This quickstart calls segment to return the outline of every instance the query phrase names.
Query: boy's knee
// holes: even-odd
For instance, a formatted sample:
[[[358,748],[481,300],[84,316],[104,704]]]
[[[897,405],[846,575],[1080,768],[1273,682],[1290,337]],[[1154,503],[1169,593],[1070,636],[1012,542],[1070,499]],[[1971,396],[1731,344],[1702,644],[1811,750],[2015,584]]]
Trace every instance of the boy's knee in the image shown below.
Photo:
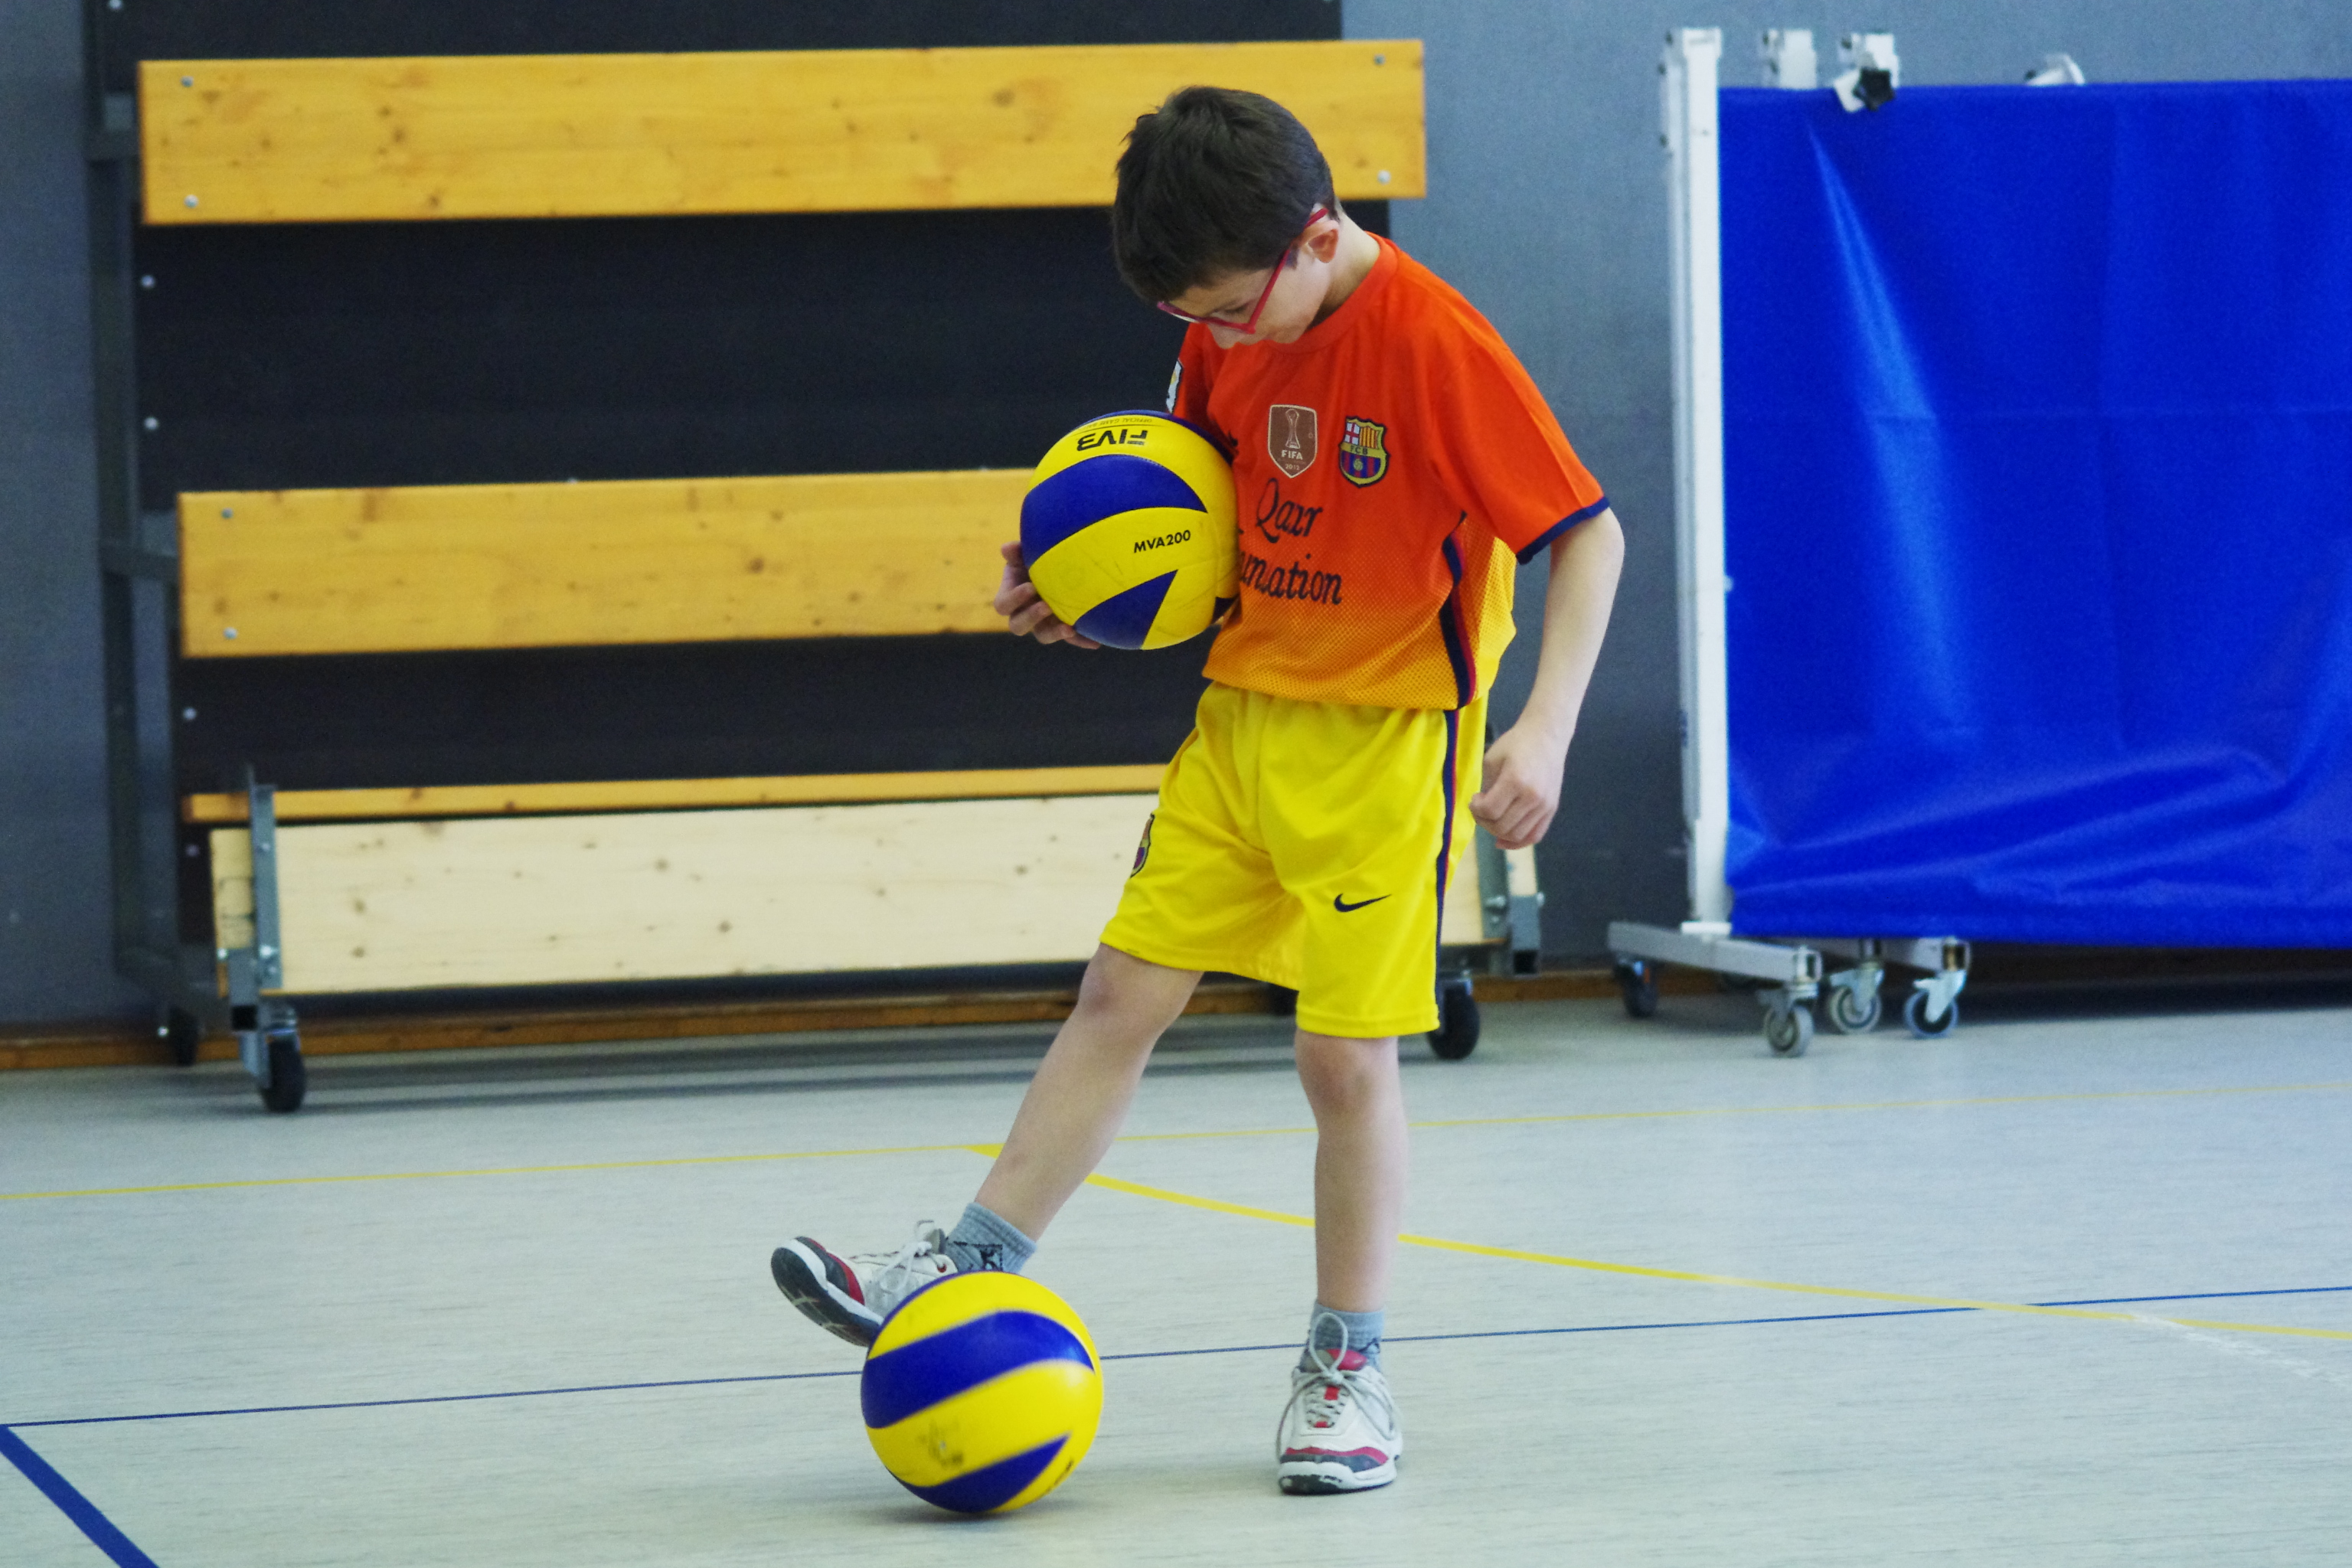
[[[1181,1014],[1201,977],[1198,972],[1178,970],[1154,963],[1110,947],[1100,946],[1089,963],[1080,985],[1076,1011],[1097,1022],[1147,1031],[1153,1038]]]
[[[1296,1052],[1301,1081],[1311,1104],[1318,1110],[1340,1108],[1358,1101],[1393,1078],[1397,1071],[1395,1037],[1362,1038],[1327,1036],[1301,1029],[1297,1036]]]

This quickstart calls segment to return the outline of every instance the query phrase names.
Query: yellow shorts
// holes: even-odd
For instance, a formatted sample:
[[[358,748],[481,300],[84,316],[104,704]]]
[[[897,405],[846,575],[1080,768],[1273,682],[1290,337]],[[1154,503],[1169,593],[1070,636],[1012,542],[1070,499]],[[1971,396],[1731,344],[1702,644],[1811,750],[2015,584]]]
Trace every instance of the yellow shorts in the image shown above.
[[[1484,734],[1484,699],[1459,711],[1389,709],[1300,701],[1213,683],[1200,702],[1195,727],[1170,764],[1120,903],[1102,939],[1107,945],[1171,968],[1227,971],[1297,990],[1299,1027],[1339,1037],[1372,1038],[1435,1027],[1435,969],[1444,884],[1470,842],[1466,799],[1477,788]]]

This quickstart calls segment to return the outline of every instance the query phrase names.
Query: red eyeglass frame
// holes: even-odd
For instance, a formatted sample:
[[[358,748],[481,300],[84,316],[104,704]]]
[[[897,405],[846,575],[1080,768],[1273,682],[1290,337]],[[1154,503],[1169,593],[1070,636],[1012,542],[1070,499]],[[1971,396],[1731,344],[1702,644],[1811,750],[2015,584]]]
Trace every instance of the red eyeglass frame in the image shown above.
[[[1157,309],[1188,323],[1223,328],[1244,336],[1251,335],[1282,273],[1289,264],[1293,252],[1305,237],[1306,230],[1330,214],[1325,206],[1318,205],[1309,214],[1297,239],[1293,241],[1271,269],[1268,280],[1246,320],[1239,322],[1219,316],[1197,316],[1183,311],[1164,301],[1157,302]]]

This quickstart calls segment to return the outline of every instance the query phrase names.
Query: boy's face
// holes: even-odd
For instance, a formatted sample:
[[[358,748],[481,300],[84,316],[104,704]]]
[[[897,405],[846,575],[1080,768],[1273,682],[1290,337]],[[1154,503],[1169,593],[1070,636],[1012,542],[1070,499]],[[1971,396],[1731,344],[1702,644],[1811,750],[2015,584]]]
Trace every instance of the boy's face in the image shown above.
[[[1317,321],[1330,287],[1340,231],[1337,219],[1323,216],[1311,224],[1275,268],[1230,274],[1201,285],[1165,303],[1178,312],[1201,321],[1221,349],[1258,342],[1295,342]]]

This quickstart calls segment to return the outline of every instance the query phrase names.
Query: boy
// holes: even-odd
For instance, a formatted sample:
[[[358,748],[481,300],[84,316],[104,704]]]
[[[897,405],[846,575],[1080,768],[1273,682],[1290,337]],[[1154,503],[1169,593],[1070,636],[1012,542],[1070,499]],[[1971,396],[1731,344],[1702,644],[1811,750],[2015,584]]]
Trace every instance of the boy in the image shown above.
[[[1152,1047],[1210,968],[1297,990],[1297,1062],[1318,1129],[1315,1184],[1317,1299],[1277,1439],[1277,1481],[1285,1492],[1350,1492],[1391,1481],[1402,1440],[1381,1359],[1383,1306],[1404,1194],[1407,1145],[1396,1037],[1433,1027],[1439,903],[1462,845],[1458,805],[1485,731],[1485,696],[1511,630],[1512,556],[1552,555],[1538,672],[1518,722],[1484,751],[1483,786],[1468,808],[1507,848],[1539,840],[1556,811],[1565,752],[1601,641],[1623,548],[1619,526],[1533,384],[1490,325],[1451,288],[1345,216],[1313,138],[1286,110],[1255,94],[1192,87],[1139,120],[1118,163],[1112,243],[1122,277],[1142,299],[1190,321],[1168,405],[1233,452],[1243,539],[1241,589],[1210,651],[1197,726],[1171,763],[1123,899],[992,1170],[951,1233],[927,1225],[898,1252],[841,1257],[802,1237],[773,1254],[774,1279],[804,1314],[859,1345],[911,1290],[957,1269],[1016,1269],[1118,1133]],[[1013,544],[995,605],[1015,634],[1093,647],[1042,605]]]

